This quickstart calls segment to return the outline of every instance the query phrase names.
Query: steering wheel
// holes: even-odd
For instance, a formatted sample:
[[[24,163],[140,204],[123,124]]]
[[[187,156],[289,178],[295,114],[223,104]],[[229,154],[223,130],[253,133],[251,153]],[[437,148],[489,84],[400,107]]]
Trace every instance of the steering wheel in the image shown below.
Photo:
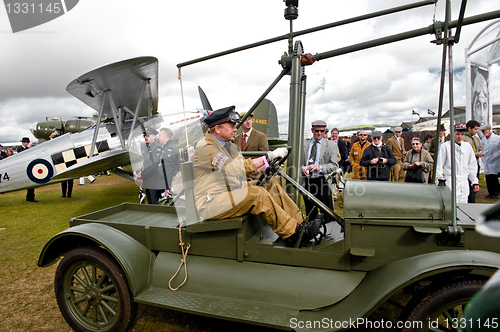
[[[275,174],[282,166],[285,162],[289,155],[291,151],[291,146],[287,146],[288,152],[288,154],[283,158],[277,158],[270,163],[270,164],[264,171],[261,175],[257,182],[258,187],[259,186],[264,186]]]

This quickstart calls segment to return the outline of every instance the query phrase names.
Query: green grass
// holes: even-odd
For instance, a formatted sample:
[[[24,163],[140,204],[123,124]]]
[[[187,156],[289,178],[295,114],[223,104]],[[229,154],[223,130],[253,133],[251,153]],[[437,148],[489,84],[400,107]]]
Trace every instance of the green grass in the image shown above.
[[[36,189],[36,197],[40,203],[25,202],[26,190],[0,195],[0,297],[2,301],[0,308],[0,331],[71,331],[60,313],[54,296],[53,281],[57,264],[46,268],[39,268],[37,264],[40,253],[46,243],[54,236],[69,227],[69,219],[78,216],[126,202],[138,202],[138,187],[130,181],[114,175],[97,177],[95,183],[79,186],[76,180],[72,198],[61,198],[60,183]],[[198,332],[203,331],[223,332],[238,331],[275,331],[275,330],[171,311],[165,309],[140,304],[135,327],[132,331]],[[397,319],[399,312],[394,306],[386,304],[371,316],[373,320],[388,319]],[[492,203],[496,201],[484,197],[487,192],[483,183],[478,198],[478,203]],[[403,303],[407,300],[402,293],[396,301]],[[336,212],[341,214],[340,199],[336,203]]]

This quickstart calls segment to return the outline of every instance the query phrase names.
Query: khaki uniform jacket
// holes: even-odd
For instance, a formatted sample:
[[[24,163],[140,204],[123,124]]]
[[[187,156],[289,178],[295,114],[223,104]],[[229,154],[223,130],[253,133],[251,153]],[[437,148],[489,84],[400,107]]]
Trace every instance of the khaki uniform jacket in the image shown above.
[[[253,128],[250,135],[247,139],[247,141],[244,151],[269,151],[267,136],[263,133]],[[236,136],[234,142],[241,150],[243,135],[241,132],[240,134]]]
[[[401,147],[399,144],[397,138],[394,136],[388,140],[387,144],[391,149],[392,150],[395,157],[398,162],[402,162],[406,153],[405,149],[404,148],[404,140],[402,137],[400,138],[401,142]]]
[[[362,148],[359,141],[358,141],[354,143],[352,147],[349,155],[352,168],[352,179],[362,179],[366,180],[366,168],[360,166],[360,161],[362,157],[364,151],[371,143],[367,141],[365,143]]]
[[[197,144],[193,160],[194,186],[195,204],[199,213],[203,218],[208,219],[216,216],[230,209],[241,202],[246,197],[247,191],[247,176],[257,169],[251,159],[246,159],[239,153],[236,145],[232,143],[228,143],[230,146],[230,154],[222,144],[208,132],[205,137]]]

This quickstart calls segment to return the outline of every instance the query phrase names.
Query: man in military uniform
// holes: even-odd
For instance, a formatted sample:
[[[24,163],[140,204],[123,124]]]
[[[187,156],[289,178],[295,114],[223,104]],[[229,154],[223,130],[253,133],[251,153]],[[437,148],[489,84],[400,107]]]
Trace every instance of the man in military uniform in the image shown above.
[[[171,195],[172,191],[171,187],[174,176],[179,172],[180,168],[180,156],[179,151],[176,144],[174,140],[172,140],[173,135],[173,131],[169,128],[161,128],[158,135],[158,140],[161,146],[159,180],[162,184],[162,188],[165,188],[165,195]]]
[[[262,216],[273,230],[288,245],[294,246],[298,237],[298,226],[304,221],[300,210],[280,186],[273,180],[268,181],[265,186],[257,186],[255,181],[246,182],[247,176],[259,168],[278,158],[284,158],[288,152],[286,148],[279,148],[262,157],[254,159],[246,159],[239,153],[236,145],[230,142],[235,138],[236,124],[240,122],[240,115],[234,111],[236,107],[232,106],[215,111],[208,116],[204,120],[210,129],[203,139],[197,144],[193,160],[194,186],[195,203],[200,216],[206,219],[221,219],[241,216],[248,213]],[[318,232],[322,221],[316,220],[306,225],[300,245],[304,245],[312,239]]]
[[[363,155],[364,150],[371,144],[367,141],[368,135],[366,131],[361,131],[358,136],[359,140],[353,144],[350,152],[349,157],[352,168],[352,179],[357,179],[366,180],[366,168],[360,166],[360,161]]]
[[[159,132],[152,128],[145,128],[145,136],[147,143],[147,149],[143,153],[144,164],[141,173],[141,177],[143,180],[143,187],[146,188],[146,193],[149,204],[156,204],[162,198],[163,194],[167,195],[171,195],[171,185],[173,177],[179,172],[180,165],[179,158],[179,152],[174,141],[171,140],[173,133],[171,129],[167,128],[161,128]],[[156,134],[158,134],[158,140],[156,140]]]
[[[159,159],[152,151],[156,150],[159,145],[156,141],[156,136],[158,133],[154,128],[150,127],[146,127],[144,130],[144,136],[146,145],[142,147],[143,165],[140,174],[138,174],[142,181],[142,186],[145,190],[148,204],[156,204],[161,196],[161,190],[159,194],[156,190],[155,191],[158,175],[158,169]]]
[[[17,147],[17,152],[19,153],[30,148],[32,144],[30,141],[31,140],[27,137],[23,137],[21,141],[22,145]],[[33,188],[29,188],[31,189],[27,189],[26,201],[33,202],[38,202],[37,198],[36,200],[35,197],[35,189]]]
[[[392,151],[396,159],[396,164],[392,167],[391,174],[391,178],[393,182],[405,182],[405,172],[402,167],[402,163],[404,158],[406,154],[404,143],[404,138],[402,138],[402,127],[395,127],[394,129],[395,135],[388,140],[387,145]]]

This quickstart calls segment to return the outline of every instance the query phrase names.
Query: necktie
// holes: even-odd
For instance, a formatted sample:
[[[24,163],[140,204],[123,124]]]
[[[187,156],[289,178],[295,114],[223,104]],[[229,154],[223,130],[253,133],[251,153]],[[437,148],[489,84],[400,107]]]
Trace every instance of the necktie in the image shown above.
[[[245,151],[244,150],[246,146],[246,140],[247,134],[244,134],[243,137],[241,145],[241,151]]]
[[[315,140],[311,149],[310,156],[308,161],[308,165],[311,165],[315,163],[317,151],[317,143],[319,143]]]

